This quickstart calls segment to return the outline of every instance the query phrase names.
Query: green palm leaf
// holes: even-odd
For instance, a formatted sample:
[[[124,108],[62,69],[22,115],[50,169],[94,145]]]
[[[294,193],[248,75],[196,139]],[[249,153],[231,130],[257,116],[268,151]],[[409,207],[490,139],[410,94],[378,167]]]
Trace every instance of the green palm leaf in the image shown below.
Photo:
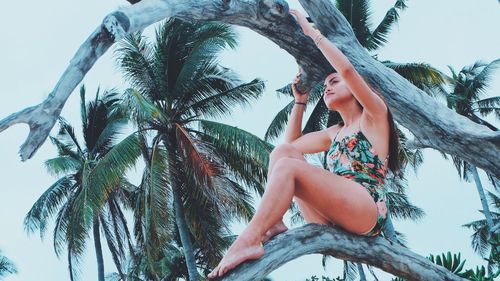
[[[253,188],[261,197],[264,192],[264,184],[266,180],[267,172],[267,164],[265,165],[255,159],[255,158],[242,153],[242,151],[234,149],[237,147],[226,146],[223,141],[222,143],[216,138],[204,133],[190,129],[190,131],[196,133],[200,139],[211,144],[217,149],[219,156],[224,164],[225,164],[231,177],[237,181],[245,184],[245,186]]]
[[[410,219],[416,221],[420,220],[425,216],[425,212],[420,208],[411,204],[409,200],[407,195],[403,193],[391,192],[387,192],[388,210],[393,217],[403,219]]]
[[[118,46],[114,53],[115,59],[119,62],[119,66],[124,70],[124,78],[131,82],[132,87],[147,95],[149,99],[155,100],[159,98],[159,91],[156,87],[157,84],[155,82],[159,80],[155,75],[150,59],[151,48],[148,43],[143,40],[141,31],[126,35],[118,44]]]
[[[273,119],[271,123],[266,131],[264,139],[267,141],[271,141],[279,137],[286,127],[287,122],[288,124],[288,119],[294,105],[294,100],[291,100],[285,107],[279,111]]]
[[[386,13],[383,19],[367,39],[365,47],[369,50],[374,50],[379,48],[383,46],[387,42],[388,34],[391,28],[399,19],[399,15],[398,10],[402,11],[407,8],[406,0],[397,0],[394,6],[389,9]]]
[[[259,79],[255,79],[248,83],[244,83],[232,88],[205,98],[192,104],[188,105],[189,110],[196,116],[209,117],[215,117],[215,118],[224,116],[231,112],[235,105],[239,105],[246,106],[250,105],[250,101],[260,98],[265,88],[264,82]]]
[[[382,62],[384,65],[392,69],[409,81],[414,85],[432,95],[435,93],[438,93],[444,96],[445,91],[443,83],[449,81],[445,74],[433,67],[426,63],[398,63],[387,60]],[[429,91],[428,89],[433,89],[433,91]]]
[[[0,278],[4,278],[3,277],[8,275],[9,274],[13,274],[18,272],[16,267],[12,261],[6,257],[2,255],[2,253],[0,250]]]
[[[369,1],[365,0],[337,0],[336,4],[337,8],[345,17],[350,24],[355,34],[357,39],[361,44],[361,45],[366,46],[367,40],[371,35],[370,28],[371,27],[370,18],[372,13],[369,5]]]
[[[93,220],[94,215],[104,204],[107,200],[110,193],[121,181],[125,172],[130,168],[134,166],[138,158],[141,154],[140,144],[136,133],[133,133],[116,145],[91,168],[87,176],[87,183],[84,176],[82,183],[86,188],[77,196],[77,205],[82,206],[78,209],[83,211],[82,217],[84,225],[89,226]]]
[[[55,158],[49,159],[44,162],[46,168],[49,173],[54,176],[60,176],[68,174],[77,173],[82,167],[82,163],[80,159],[75,159],[74,157],[67,155],[63,155],[65,156],[60,156]]]
[[[213,121],[203,120],[199,120],[199,123],[201,132],[217,139],[218,147],[222,148],[223,151],[231,149],[241,155],[245,154],[266,166],[269,161],[269,154],[275,146],[248,132],[236,127]]]
[[[41,239],[43,239],[47,224],[48,224],[48,220],[61,205],[67,197],[75,182],[69,177],[62,177],[48,188],[33,205],[24,220],[23,224],[26,232],[31,233],[39,229]]]

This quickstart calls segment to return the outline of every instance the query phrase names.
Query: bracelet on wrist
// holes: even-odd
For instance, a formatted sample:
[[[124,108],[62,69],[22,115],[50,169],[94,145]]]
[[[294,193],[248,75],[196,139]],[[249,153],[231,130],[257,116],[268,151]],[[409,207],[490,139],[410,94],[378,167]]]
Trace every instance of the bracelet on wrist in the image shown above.
[[[307,106],[307,104],[303,102],[295,102],[295,104],[299,104],[304,105],[305,109]]]
[[[320,42],[326,37],[322,36],[320,36],[322,37],[318,39],[320,40],[315,41],[315,43],[318,47],[320,43]]]
[[[316,42],[320,36],[322,36],[321,32],[318,30],[316,30],[314,35],[313,33],[310,37],[314,40],[312,41]]]

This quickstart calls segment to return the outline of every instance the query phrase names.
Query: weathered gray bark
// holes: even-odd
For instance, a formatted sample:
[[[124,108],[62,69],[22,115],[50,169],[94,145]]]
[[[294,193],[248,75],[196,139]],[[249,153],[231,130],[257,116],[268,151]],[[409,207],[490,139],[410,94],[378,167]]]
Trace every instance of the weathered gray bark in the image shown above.
[[[46,139],[68,97],[99,57],[103,55],[112,44],[127,34],[141,30],[158,21],[174,16],[184,19],[213,20],[247,27],[270,39],[294,57],[304,72],[304,83],[299,84],[299,89],[307,89],[314,83],[320,81],[333,69],[315,46],[311,39],[303,35],[300,28],[288,11],[288,4],[283,0],[155,0],[144,0],[133,5],[121,8],[111,13],[104,18],[103,22],[82,45],[73,58],[49,97],[41,104],[18,112],[0,121],[0,132],[17,123],[25,123],[30,125],[30,133],[25,143],[21,146],[20,155],[23,161],[31,157]],[[374,59],[369,54],[357,41],[347,21],[331,2],[326,0],[300,0],[302,4],[321,31],[339,47],[350,60],[360,74],[384,96],[398,122],[407,128],[416,136],[423,147],[431,147],[452,155],[456,155],[495,176],[500,178],[500,132],[494,132],[485,126],[473,122],[440,104],[393,71]]]
[[[243,281],[258,280],[266,276],[271,272],[287,262],[304,255],[316,253],[328,254],[340,259],[370,264],[390,273],[408,280],[466,280],[452,273],[443,267],[436,265],[424,257],[414,253],[396,243],[391,245],[389,241],[381,237],[366,237],[352,234],[337,227],[311,223],[301,227],[292,229],[276,236],[264,245],[265,253],[260,259],[246,262],[225,274],[221,280],[234,280]]]

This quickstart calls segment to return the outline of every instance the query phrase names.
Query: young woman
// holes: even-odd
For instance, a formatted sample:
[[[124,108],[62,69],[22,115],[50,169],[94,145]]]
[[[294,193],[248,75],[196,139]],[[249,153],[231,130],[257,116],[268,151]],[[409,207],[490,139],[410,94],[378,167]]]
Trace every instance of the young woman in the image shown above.
[[[351,233],[367,236],[375,236],[379,234],[387,216],[385,179],[388,168],[395,173],[399,168],[398,158],[399,142],[392,115],[382,97],[373,91],[338,48],[326,38],[307,21],[306,17],[296,10],[290,8],[290,13],[296,17],[304,33],[312,38],[327,59],[337,71],[327,76],[325,80],[323,98],[328,109],[338,111],[343,121],[323,130],[302,135],[301,128],[303,113],[309,93],[300,93],[295,86],[300,78],[299,74],[294,78],[292,85],[295,102],[285,134],[285,143],[276,147],[271,154],[266,189],[258,208],[250,223],[231,246],[219,264],[207,277],[212,278],[219,277],[246,260],[261,258],[264,252],[262,243],[279,233],[287,230],[282,218],[294,197],[306,222],[340,226]],[[305,162],[303,154],[314,153],[328,151],[327,157],[328,171]]]

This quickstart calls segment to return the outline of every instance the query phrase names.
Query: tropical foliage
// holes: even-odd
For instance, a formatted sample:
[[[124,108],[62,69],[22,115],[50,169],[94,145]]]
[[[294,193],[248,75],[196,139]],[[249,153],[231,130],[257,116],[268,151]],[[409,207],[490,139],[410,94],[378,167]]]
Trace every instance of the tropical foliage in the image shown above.
[[[59,119],[59,133],[50,139],[57,149],[57,157],[44,161],[48,172],[59,178],[40,197],[33,205],[24,220],[25,230],[29,233],[38,230],[42,239],[50,220],[55,217],[55,226],[53,232],[55,252],[59,258],[66,247],[70,279],[75,280],[78,275],[78,266],[82,256],[85,252],[87,239],[92,232],[97,256],[99,280],[104,280],[104,268],[101,245],[101,228],[105,237],[117,268],[121,268],[120,260],[124,258],[126,245],[123,241],[131,241],[120,205],[124,197],[123,191],[130,186],[124,177],[125,172],[134,165],[140,153],[138,149],[138,139],[136,135],[131,135],[117,143],[121,131],[128,122],[126,115],[117,107],[119,99],[115,90],[106,91],[101,97],[98,89],[95,100],[85,104],[85,86],[80,89],[81,101],[81,114],[83,142],[78,141],[73,127],[63,117]]]
[[[251,191],[262,194],[267,168],[268,156],[273,146],[245,130],[216,121],[222,117],[227,117],[236,106],[246,106],[260,97],[264,89],[264,82],[258,79],[243,83],[235,72],[219,64],[217,56],[224,48],[236,46],[236,35],[230,26],[216,23],[185,22],[178,19],[171,19],[158,26],[154,43],[147,42],[139,32],[124,38],[116,52],[118,64],[131,86],[125,91],[121,106],[127,110],[139,136],[142,155],[146,166],[139,186],[131,193],[130,201],[134,214],[134,233],[137,238],[137,248],[146,256],[134,261],[132,268],[139,268],[143,276],[155,280],[163,279],[166,273],[159,267],[173,256],[165,251],[169,245],[182,248],[189,275],[182,271],[178,273],[181,277],[198,280],[198,267],[206,274],[222,257],[223,252],[235,239],[228,228],[234,219],[249,221],[254,213]]]

